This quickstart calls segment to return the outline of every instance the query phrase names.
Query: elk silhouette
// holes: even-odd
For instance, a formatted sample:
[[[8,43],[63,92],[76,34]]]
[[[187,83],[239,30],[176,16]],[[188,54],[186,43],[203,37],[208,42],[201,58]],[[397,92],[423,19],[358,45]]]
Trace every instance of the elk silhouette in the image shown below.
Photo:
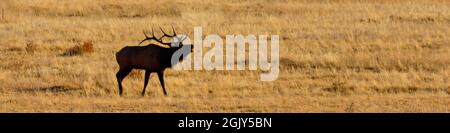
[[[141,94],[143,97],[145,94],[145,90],[148,83],[149,79],[151,73],[156,72],[163,90],[164,95],[168,95],[165,89],[164,80],[164,70],[171,67],[183,59],[182,55],[178,61],[178,62],[172,63],[171,60],[173,54],[183,46],[182,42],[186,37],[184,39],[178,38],[176,32],[172,26],[173,35],[169,35],[164,32],[165,31],[160,28],[164,35],[159,38],[156,38],[153,32],[153,27],[152,30],[152,37],[148,37],[144,30],[145,39],[140,42],[139,45],[145,41],[149,41],[153,40],[161,44],[161,46],[151,43],[145,46],[126,46],[116,53],[116,59],[119,66],[119,70],[116,74],[116,76],[119,88],[119,96],[122,96],[123,91],[122,82],[125,77],[134,69],[141,69],[145,70],[144,88]],[[172,39],[171,43],[167,43],[163,42],[163,37],[168,37]],[[172,43],[177,43],[180,45],[178,47],[174,47],[174,45],[169,45]],[[190,46],[191,52],[192,52],[193,45],[184,45],[186,46]]]

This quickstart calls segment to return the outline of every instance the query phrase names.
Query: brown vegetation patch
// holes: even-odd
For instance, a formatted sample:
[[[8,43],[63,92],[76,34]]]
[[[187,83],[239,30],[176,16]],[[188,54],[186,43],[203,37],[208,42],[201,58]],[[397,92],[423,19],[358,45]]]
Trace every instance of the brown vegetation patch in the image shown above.
[[[349,85],[344,81],[338,81],[334,82],[330,87],[323,88],[322,90],[324,90],[324,91],[338,94],[347,95],[354,93],[356,91],[356,87],[354,86]]]
[[[25,47],[26,52],[31,54],[35,52],[37,49],[37,44],[35,44],[35,43],[31,41],[26,44],[26,49]]]
[[[280,58],[280,68],[282,69],[291,68],[295,69],[304,68],[306,67],[306,65],[293,60],[288,58],[282,58],[284,57]]]
[[[396,22],[404,22],[421,23],[430,23],[438,21],[444,21],[446,20],[442,19],[435,17],[428,16],[424,17],[416,17],[408,16],[410,17],[405,16],[401,16],[391,15],[389,16],[389,20]]]
[[[94,47],[92,41],[86,41],[81,45],[79,45],[79,44],[71,48],[66,50],[66,52],[61,55],[63,56],[71,56],[80,55],[89,54],[94,52]]]
[[[383,88],[373,87],[372,90],[378,93],[385,94],[393,94],[404,93],[408,93],[413,94],[411,93],[426,92],[437,92],[442,90],[444,89],[434,88],[423,87],[411,86],[393,86],[391,87],[385,87]]]
[[[57,86],[53,86],[37,88],[21,88],[17,90],[18,92],[25,93],[65,93],[63,94],[68,93],[79,91],[83,89],[82,88],[78,88],[69,86],[63,86],[59,85]]]
[[[13,52],[23,51],[23,48],[16,46],[12,46],[10,47],[4,50],[8,51]]]

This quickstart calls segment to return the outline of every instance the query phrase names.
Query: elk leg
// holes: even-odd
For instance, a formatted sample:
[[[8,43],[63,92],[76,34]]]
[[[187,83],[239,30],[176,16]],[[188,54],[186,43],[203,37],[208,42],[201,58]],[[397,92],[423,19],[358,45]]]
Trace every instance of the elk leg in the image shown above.
[[[131,72],[131,69],[120,69],[116,74],[117,82],[118,80],[119,90],[119,96],[122,96],[123,91],[122,82],[125,77]]]
[[[148,83],[151,72],[148,70],[145,71],[145,72],[144,87],[142,92],[141,95],[144,96],[145,94],[146,87]]]
[[[163,73],[164,75],[163,71],[159,71],[161,72],[157,72],[159,80],[164,92],[164,95],[167,95],[165,88],[164,81],[164,77]]]

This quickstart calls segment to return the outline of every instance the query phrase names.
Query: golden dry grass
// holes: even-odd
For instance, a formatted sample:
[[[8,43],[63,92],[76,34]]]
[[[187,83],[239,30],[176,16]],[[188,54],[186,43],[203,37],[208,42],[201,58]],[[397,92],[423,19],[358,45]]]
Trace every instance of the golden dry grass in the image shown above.
[[[446,0],[280,0],[273,1],[265,0],[250,1],[236,0],[225,1],[201,0],[184,1],[178,0],[151,1],[135,0],[9,0],[1,0],[0,7],[4,12],[0,20],[0,112],[7,112],[450,112],[450,2]],[[193,26],[203,26],[203,34],[217,34],[223,36],[230,34],[280,34],[280,76],[275,82],[260,82],[258,71],[183,71],[167,70],[166,75],[166,84],[169,95],[163,96],[157,77],[153,74],[145,98],[139,95],[143,85],[143,72],[134,71],[124,82],[125,97],[118,97],[115,75],[118,68],[113,54],[126,45],[136,45],[143,36],[141,31],[160,26],[167,28],[173,24],[179,33],[193,35]],[[63,56],[67,50],[90,40],[92,45],[90,54]]]

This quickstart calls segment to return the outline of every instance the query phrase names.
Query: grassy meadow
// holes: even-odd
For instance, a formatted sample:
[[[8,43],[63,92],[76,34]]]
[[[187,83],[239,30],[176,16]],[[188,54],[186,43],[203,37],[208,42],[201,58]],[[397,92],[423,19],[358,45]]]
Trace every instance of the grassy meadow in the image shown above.
[[[136,0],[0,0],[0,112],[450,112],[450,1],[444,0],[256,0],[252,1],[236,0],[166,0],[158,1]],[[142,31],[161,26],[170,32],[170,25],[174,26],[178,33],[189,34],[192,39],[194,26],[203,26],[203,35],[217,34],[223,37],[230,34],[263,34],[280,36],[280,73],[277,81],[267,82],[260,81],[258,71],[178,71],[171,69],[165,71],[166,88],[169,96],[164,96],[156,74],[152,74],[145,98],[141,94],[145,72],[134,70],[124,81],[124,96],[119,97],[117,83],[115,75],[118,69],[115,57],[115,53],[124,46],[136,46],[144,37]]]

